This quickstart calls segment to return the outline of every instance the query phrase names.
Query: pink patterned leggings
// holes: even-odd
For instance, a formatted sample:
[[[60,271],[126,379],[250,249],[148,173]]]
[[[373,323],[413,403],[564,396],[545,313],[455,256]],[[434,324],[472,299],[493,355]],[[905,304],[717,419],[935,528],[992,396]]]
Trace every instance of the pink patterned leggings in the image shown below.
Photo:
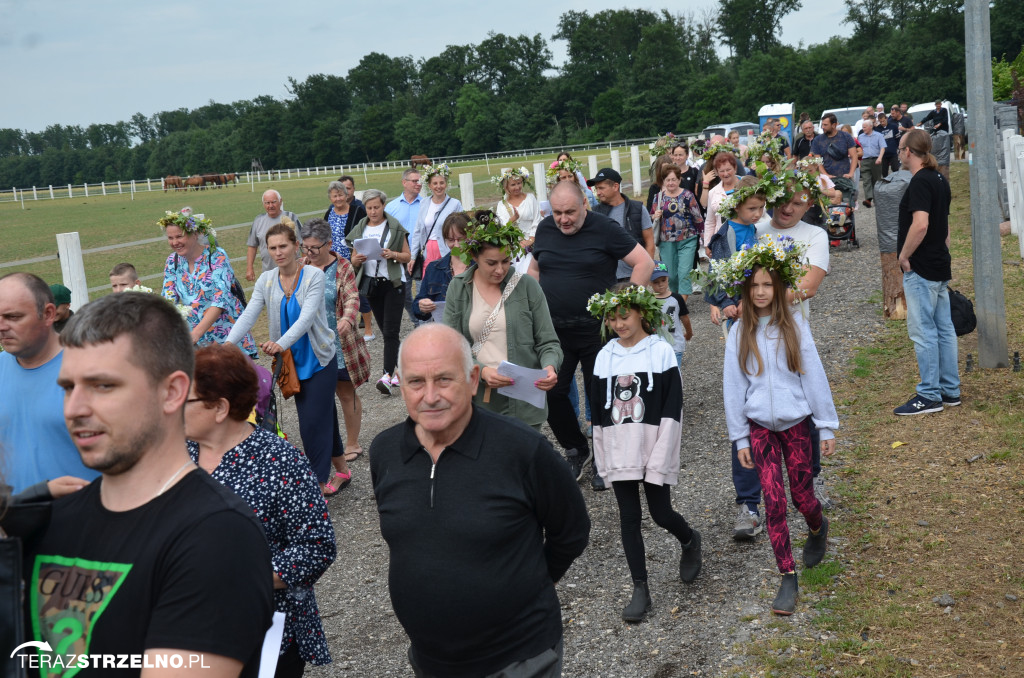
[[[804,517],[810,529],[815,532],[822,527],[822,508],[813,492],[811,462],[811,443],[808,425],[805,420],[783,431],[775,432],[750,421],[751,452],[761,484],[764,498],[767,529],[780,573],[795,572],[795,566],[786,517],[787,507],[782,471],[782,460],[785,459],[793,503]]]

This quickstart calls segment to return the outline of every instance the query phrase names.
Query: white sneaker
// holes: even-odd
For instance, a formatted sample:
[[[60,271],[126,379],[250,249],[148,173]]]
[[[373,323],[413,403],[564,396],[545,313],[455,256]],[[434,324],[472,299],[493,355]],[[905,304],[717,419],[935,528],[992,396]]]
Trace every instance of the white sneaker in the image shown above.
[[[367,342],[375,339],[375,334],[372,333],[367,335],[363,335],[363,340]]]
[[[820,476],[813,478],[813,488],[815,496],[818,500],[823,510],[829,510],[833,509],[835,505],[829,496],[824,482],[824,478]]]
[[[384,395],[388,396],[392,395],[391,384],[391,379],[389,375],[385,373],[378,381],[376,385],[377,390]]]
[[[394,388],[400,388],[400,379],[396,372],[391,378],[390,385]]]

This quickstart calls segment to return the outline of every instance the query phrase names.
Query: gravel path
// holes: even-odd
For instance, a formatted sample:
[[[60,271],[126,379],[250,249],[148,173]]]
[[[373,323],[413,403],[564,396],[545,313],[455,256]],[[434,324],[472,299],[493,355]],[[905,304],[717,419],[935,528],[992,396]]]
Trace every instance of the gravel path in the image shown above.
[[[685,415],[680,483],[674,489],[673,505],[703,534],[704,567],[697,581],[687,586],[677,580],[679,548],[674,538],[645,518],[644,529],[654,607],[646,622],[632,626],[621,621],[620,614],[631,593],[631,582],[620,542],[617,510],[612,492],[592,493],[587,482],[581,484],[593,524],[590,545],[557,587],[562,604],[565,633],[565,676],[619,676],[623,677],[718,676],[746,663],[741,644],[764,633],[778,579],[766,533],[749,545],[732,541],[734,501],[721,389],[721,366],[724,344],[720,331],[708,320],[708,306],[695,294],[690,305],[694,334],[683,361]],[[408,641],[391,608],[387,584],[388,552],[379,530],[366,456],[353,463],[353,484],[328,503],[338,538],[338,558],[316,588],[334,663],[307,671],[308,676],[411,676],[406,657]],[[861,249],[832,251],[831,271],[812,303],[811,325],[822,361],[833,382],[845,371],[854,345],[864,345],[881,326],[880,304],[867,301],[881,286],[873,210],[861,208],[857,213]],[[366,449],[376,433],[406,418],[401,397],[383,398],[369,383],[359,390],[365,406],[361,442]],[[788,623],[796,630],[805,630],[814,613],[805,595]],[[291,439],[298,442],[297,421],[290,403],[281,415]],[[795,544],[801,544],[806,530],[801,517],[790,510],[790,523]],[[834,467],[842,464],[842,450],[850,444],[839,434],[837,461],[827,462],[825,473],[831,487]],[[379,337],[370,343],[375,373],[380,367],[382,343]],[[844,393],[833,393],[842,419]],[[843,520],[841,507],[831,512],[832,520]],[[831,552],[844,545],[831,538]],[[403,336],[412,328],[406,317]]]

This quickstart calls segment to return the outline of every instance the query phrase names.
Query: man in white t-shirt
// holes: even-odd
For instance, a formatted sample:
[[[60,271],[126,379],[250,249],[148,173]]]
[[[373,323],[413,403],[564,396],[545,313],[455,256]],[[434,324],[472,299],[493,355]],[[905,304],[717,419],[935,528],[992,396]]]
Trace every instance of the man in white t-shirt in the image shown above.
[[[767,234],[774,236],[789,236],[799,243],[807,243],[805,263],[809,265],[809,271],[794,288],[787,291],[787,297],[794,304],[793,313],[800,313],[809,320],[809,299],[815,296],[829,269],[829,245],[827,233],[820,227],[801,221],[813,202],[808,190],[795,191],[786,202],[774,206],[772,219],[766,224],[757,224],[757,237]],[[815,494],[823,508],[831,509],[834,505],[828,495],[820,474],[820,444],[816,430],[812,423],[812,463]]]

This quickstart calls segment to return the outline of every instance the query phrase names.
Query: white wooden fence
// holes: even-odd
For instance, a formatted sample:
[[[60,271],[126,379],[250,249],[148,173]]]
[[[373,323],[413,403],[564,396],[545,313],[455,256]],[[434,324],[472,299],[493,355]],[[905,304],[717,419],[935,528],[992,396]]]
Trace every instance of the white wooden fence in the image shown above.
[[[1012,130],[1004,130],[1002,138],[1005,162],[1004,179],[1006,183],[1011,230],[1018,238],[1020,255],[1024,259],[1024,137],[1014,134]]]

